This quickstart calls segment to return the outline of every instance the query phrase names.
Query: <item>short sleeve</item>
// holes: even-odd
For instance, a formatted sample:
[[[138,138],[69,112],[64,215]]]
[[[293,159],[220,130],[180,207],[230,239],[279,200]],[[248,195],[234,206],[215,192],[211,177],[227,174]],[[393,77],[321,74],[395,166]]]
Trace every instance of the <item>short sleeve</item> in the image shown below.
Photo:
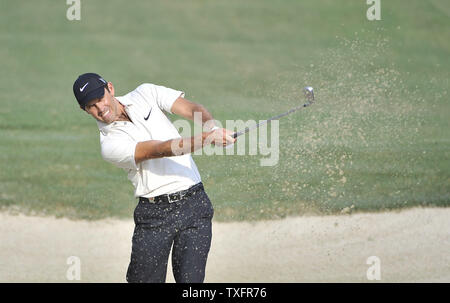
[[[103,159],[111,163],[120,168],[131,170],[129,169],[138,170],[137,166],[135,162],[135,152],[136,146],[138,142],[127,136],[122,136],[124,137],[111,139],[108,138],[101,142],[101,154]]]
[[[162,86],[147,83],[140,86],[144,90],[146,97],[152,99],[148,101],[154,101],[159,107],[167,112],[172,114],[171,109],[174,102],[180,97],[184,97],[185,93],[184,92]]]

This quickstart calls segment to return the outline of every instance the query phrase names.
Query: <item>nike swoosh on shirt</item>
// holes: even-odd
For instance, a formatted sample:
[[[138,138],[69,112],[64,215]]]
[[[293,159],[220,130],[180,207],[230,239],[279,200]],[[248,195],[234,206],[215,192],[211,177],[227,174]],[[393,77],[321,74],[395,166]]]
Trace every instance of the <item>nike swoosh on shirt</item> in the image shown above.
[[[84,86],[80,88],[80,92],[84,92],[83,91],[88,84],[90,82],[87,82]]]
[[[152,110],[151,108],[147,117],[144,117],[144,120],[148,120],[149,117]]]

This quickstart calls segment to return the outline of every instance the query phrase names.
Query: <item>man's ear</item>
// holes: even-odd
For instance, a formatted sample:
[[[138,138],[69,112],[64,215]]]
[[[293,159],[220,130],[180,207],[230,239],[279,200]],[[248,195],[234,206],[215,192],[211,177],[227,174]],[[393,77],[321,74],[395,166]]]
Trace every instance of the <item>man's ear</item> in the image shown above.
[[[109,91],[112,96],[114,96],[114,87],[112,83],[110,82],[107,83],[107,84]]]

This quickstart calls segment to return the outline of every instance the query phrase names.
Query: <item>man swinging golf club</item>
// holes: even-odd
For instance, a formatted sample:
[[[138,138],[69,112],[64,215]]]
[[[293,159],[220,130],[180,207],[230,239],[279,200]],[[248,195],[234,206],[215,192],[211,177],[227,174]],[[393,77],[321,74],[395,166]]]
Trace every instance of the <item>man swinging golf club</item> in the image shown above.
[[[172,247],[172,262],[173,272],[176,282],[187,283],[199,283],[204,281],[206,263],[211,243],[213,207],[202,185],[200,175],[190,153],[208,144],[224,146],[235,142],[232,131],[215,127],[212,116],[203,106],[186,100],[183,92],[165,87],[147,83],[141,85],[124,96],[115,96],[114,85],[95,73],[87,73],[79,76],[73,85],[73,91],[81,109],[96,119],[100,133],[101,155],[107,161],[125,170],[135,189],[135,195],[139,200],[134,213],[135,228],[132,240],[131,258],[126,277],[128,282],[165,282],[169,254]],[[202,124],[205,131],[192,137],[182,138],[175,127],[162,111],[175,114],[187,119],[193,120],[195,111],[201,113],[202,121],[194,121]]]

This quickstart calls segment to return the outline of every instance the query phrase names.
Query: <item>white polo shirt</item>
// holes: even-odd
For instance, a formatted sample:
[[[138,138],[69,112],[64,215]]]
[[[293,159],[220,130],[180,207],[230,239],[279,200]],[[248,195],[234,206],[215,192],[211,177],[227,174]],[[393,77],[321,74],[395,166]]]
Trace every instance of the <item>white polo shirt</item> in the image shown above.
[[[153,84],[145,83],[126,95],[115,98],[123,105],[131,121],[118,121],[107,124],[97,121],[100,132],[101,153],[103,158],[116,166],[124,169],[128,174],[128,178],[135,187],[135,197],[153,197],[163,194],[171,193],[186,189],[195,184],[201,182],[200,174],[190,154],[146,160],[135,164],[135,149],[138,142],[150,140],[159,140],[164,141],[181,137],[177,130],[166,116],[162,110],[171,113],[170,109],[178,97],[184,97],[184,92]]]

